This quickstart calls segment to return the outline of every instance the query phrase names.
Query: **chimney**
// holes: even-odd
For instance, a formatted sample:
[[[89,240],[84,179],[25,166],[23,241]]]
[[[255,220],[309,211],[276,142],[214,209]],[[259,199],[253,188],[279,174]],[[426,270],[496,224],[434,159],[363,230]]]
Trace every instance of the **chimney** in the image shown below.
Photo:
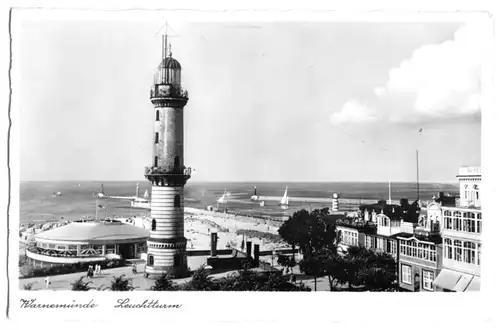
[[[216,257],[217,255],[217,242],[218,238],[217,236],[217,232],[212,232],[211,235],[211,257]]]
[[[260,248],[259,244],[254,244],[254,263],[255,261],[256,265],[259,265],[260,253]]]
[[[246,244],[246,252],[247,258],[251,258],[252,243],[251,241],[247,241]]]

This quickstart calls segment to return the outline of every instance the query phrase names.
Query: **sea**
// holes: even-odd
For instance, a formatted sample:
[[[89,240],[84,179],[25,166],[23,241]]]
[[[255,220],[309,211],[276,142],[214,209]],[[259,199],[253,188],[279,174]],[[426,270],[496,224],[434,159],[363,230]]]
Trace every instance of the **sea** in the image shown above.
[[[209,206],[216,206],[218,200],[226,190],[230,195],[227,199],[227,203],[218,206],[235,213],[258,216],[265,216],[285,220],[294,212],[300,209],[316,209],[326,207],[331,207],[331,203],[306,203],[290,202],[288,209],[283,209],[278,202],[267,201],[263,207],[258,202],[250,200],[256,186],[259,195],[282,197],[287,186],[289,197],[331,198],[334,192],[339,193],[341,199],[388,199],[389,188],[387,182],[189,182],[185,187],[185,194],[184,205],[188,207],[205,209]],[[32,181],[20,183],[20,222],[42,222],[58,220],[77,220],[85,216],[96,216],[96,210],[99,210],[99,218],[106,216],[128,217],[149,215],[149,210],[130,207],[130,201],[114,199],[96,199],[95,194],[101,191],[101,183],[107,195],[135,196],[137,181],[109,181],[105,182],[89,181]],[[444,183],[420,183],[419,188],[421,200],[428,200],[440,192],[458,194],[459,189],[456,185]],[[398,200],[402,198],[408,198],[410,202],[416,199],[416,183],[391,182],[392,200]],[[140,196],[143,197],[145,190],[151,193],[151,186],[149,182],[143,180],[140,184]],[[61,196],[53,196],[56,192],[61,192]]]

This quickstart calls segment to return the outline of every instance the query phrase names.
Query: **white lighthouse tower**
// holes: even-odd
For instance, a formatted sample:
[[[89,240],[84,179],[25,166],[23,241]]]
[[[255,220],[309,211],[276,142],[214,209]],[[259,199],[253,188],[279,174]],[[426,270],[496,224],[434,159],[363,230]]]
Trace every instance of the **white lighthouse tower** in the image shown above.
[[[166,31],[162,38],[162,60],[154,76],[154,81],[150,94],[150,99],[154,106],[154,111],[152,117],[154,124],[152,165],[145,168],[145,177],[152,184],[151,195],[151,222],[150,237],[147,242],[148,251],[145,276],[160,276],[165,273],[176,278],[185,275],[187,271],[186,240],[184,236],[184,186],[190,177],[190,170],[184,166],[183,110],[188,101],[187,91],[183,90],[181,84],[181,64],[173,58],[170,45],[167,46],[167,36]]]

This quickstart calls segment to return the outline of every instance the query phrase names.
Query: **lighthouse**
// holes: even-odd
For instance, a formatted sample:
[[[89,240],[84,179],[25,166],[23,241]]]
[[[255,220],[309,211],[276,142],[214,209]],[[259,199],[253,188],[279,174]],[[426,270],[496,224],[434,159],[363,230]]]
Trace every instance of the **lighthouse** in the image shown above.
[[[190,169],[184,166],[183,112],[188,100],[188,92],[181,87],[181,64],[172,57],[171,45],[167,45],[167,36],[166,31],[162,37],[162,58],[154,77],[154,81],[150,93],[150,100],[154,106],[154,110],[151,115],[154,128],[152,140],[152,156],[151,165],[145,168],[145,177],[152,184],[151,195],[151,221],[150,236],[147,242],[148,251],[145,270],[145,276],[157,277],[165,274],[175,277],[181,277],[187,273],[186,239],[184,235],[184,187],[191,174]]]

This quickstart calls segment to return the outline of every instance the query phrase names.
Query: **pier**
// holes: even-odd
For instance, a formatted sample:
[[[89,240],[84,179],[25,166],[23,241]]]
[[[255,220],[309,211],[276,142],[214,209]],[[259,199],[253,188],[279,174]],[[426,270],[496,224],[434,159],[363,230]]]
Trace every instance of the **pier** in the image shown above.
[[[308,197],[293,197],[289,196],[288,199],[289,202],[310,203],[316,203],[329,204],[333,202],[333,198]],[[377,199],[358,199],[350,198],[352,199],[339,198],[339,203],[342,205],[352,205],[371,204],[379,202]],[[283,197],[277,196],[263,196],[253,195],[250,200],[259,201],[271,201],[280,202]]]

